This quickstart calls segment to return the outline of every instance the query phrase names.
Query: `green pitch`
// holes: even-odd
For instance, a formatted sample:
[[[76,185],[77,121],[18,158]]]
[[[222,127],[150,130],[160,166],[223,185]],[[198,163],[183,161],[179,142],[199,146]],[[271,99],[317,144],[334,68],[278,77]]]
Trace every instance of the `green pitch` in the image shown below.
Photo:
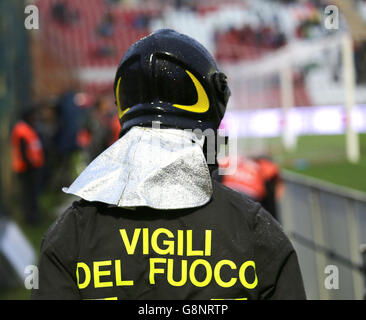
[[[361,160],[356,164],[352,164],[347,161],[346,154],[346,150],[345,135],[339,135],[299,136],[297,146],[295,152],[286,152],[283,147],[280,138],[262,139],[248,139],[239,142],[239,150],[255,150],[255,146],[260,144],[262,153],[271,155],[276,162],[282,167],[292,171],[324,180],[330,182],[362,191],[366,192],[366,134],[359,134]]]

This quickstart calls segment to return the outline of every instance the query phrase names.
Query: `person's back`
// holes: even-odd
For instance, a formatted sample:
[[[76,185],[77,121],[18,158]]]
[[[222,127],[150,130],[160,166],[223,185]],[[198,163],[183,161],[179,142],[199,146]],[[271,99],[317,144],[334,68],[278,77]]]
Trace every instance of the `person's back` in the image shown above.
[[[219,72],[210,54],[193,39],[170,30],[162,30],[140,40],[127,51],[117,71],[114,89],[122,127],[121,138],[94,160],[64,192],[83,198],[66,211],[49,230],[42,244],[39,266],[39,288],[32,292],[32,299],[289,299],[305,299],[305,294],[296,255],[293,248],[277,222],[256,203],[211,179],[211,175],[217,167],[216,154],[214,164],[209,163],[209,138],[192,130],[216,132],[223,116],[230,93],[223,73]],[[161,124],[162,128],[155,128],[154,122]]]

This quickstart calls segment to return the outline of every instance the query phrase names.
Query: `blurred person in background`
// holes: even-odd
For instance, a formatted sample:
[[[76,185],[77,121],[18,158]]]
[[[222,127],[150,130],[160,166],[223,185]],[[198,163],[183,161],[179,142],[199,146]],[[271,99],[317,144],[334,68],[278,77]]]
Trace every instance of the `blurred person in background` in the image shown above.
[[[109,37],[113,35],[114,33],[114,18],[111,12],[106,12],[102,19],[101,23],[100,24],[97,29],[97,33],[102,36],[107,37]]]
[[[278,200],[282,197],[284,190],[284,185],[281,176],[280,168],[270,157],[264,156],[260,156],[253,159],[258,165],[260,173],[264,182],[265,188],[265,195],[260,200],[260,202],[265,209],[277,220],[280,221],[280,217],[278,205]]]
[[[42,177],[42,184],[45,188],[52,187],[52,174],[56,168],[57,160],[54,158],[57,157],[57,150],[55,140],[58,129],[59,123],[57,115],[57,98],[51,98],[42,102],[40,106],[38,114],[39,120],[35,125],[35,130],[38,134],[43,148],[45,163],[41,170],[42,172],[41,179]]]
[[[45,164],[44,150],[39,136],[35,129],[39,118],[39,108],[32,107],[24,113],[20,120],[15,124],[12,130],[11,135],[12,169],[16,173],[20,187],[19,198],[19,202],[23,204],[24,218],[26,223],[32,225],[39,223],[41,219],[39,209],[39,205],[38,201],[42,186],[42,169]]]
[[[82,124],[81,129],[78,133],[78,137],[79,145],[83,147],[88,153],[88,160],[90,161],[97,157],[99,154],[115,142],[118,138],[120,128],[118,116],[113,108],[114,104],[111,96],[107,94],[101,94],[97,99],[95,106],[90,109]]]
[[[80,146],[78,144],[78,134],[82,127],[83,122],[86,117],[92,100],[86,94],[72,90],[67,90],[66,92],[62,93],[57,100],[56,115],[58,124],[54,139],[55,144],[53,149],[54,151],[54,160],[53,167],[55,168],[53,171],[53,183],[55,187],[58,190],[64,185],[69,183],[74,177],[75,172],[74,171],[76,159],[80,150]]]
[[[279,221],[279,216],[277,202],[283,189],[283,186],[278,165],[275,163],[268,157],[263,156],[251,158],[240,156],[235,159],[237,167],[234,173],[225,175],[218,175],[217,177],[220,182],[226,186],[244,194],[262,205],[264,209],[268,211],[275,219]],[[221,168],[226,168],[230,166],[230,161],[234,161],[230,157],[227,157],[220,159],[219,164]]]

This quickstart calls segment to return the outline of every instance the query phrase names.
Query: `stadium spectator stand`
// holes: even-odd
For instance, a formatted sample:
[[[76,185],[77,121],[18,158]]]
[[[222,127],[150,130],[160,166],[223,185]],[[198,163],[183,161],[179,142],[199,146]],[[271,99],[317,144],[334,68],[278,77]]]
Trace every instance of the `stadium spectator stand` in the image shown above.
[[[64,0],[36,0],[41,13],[41,37],[46,49],[62,65],[80,76],[83,89],[94,94],[107,90],[110,90],[115,68],[127,48],[138,39],[152,32],[152,25],[166,25],[166,14],[174,12],[174,18],[181,14],[178,24],[170,27],[176,27],[183,33],[187,27],[181,24],[190,24],[186,18],[195,14],[197,21],[202,20],[202,28],[198,23],[195,32],[210,33],[204,36],[212,41],[213,54],[219,63],[232,63],[257,60],[276,51],[297,40],[319,38],[329,33],[321,23],[324,12],[324,3],[316,0],[300,1],[259,0],[225,1],[168,1],[152,0],[148,1]],[[307,70],[297,68],[293,70],[294,88],[294,106],[307,106],[316,104],[306,85]],[[255,90],[251,91],[247,106],[256,106],[259,99],[266,102],[265,107],[279,107],[281,103],[279,99],[280,91],[278,80],[274,79],[258,94]],[[235,22],[229,19],[235,15],[225,14],[225,10],[236,12]],[[167,4],[172,6],[166,11]],[[247,108],[241,105],[235,108]]]

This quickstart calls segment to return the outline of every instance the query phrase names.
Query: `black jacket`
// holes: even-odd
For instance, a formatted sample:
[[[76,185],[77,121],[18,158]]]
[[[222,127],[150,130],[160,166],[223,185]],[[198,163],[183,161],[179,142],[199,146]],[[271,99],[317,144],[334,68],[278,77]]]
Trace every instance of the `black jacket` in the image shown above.
[[[303,283],[295,251],[278,223],[258,204],[213,180],[213,195],[211,201],[203,207],[183,210],[156,210],[144,207],[134,210],[124,209],[97,202],[77,201],[54,223],[45,236],[42,244],[39,265],[39,289],[32,290],[32,299],[98,299],[102,298],[127,299],[306,299]]]

